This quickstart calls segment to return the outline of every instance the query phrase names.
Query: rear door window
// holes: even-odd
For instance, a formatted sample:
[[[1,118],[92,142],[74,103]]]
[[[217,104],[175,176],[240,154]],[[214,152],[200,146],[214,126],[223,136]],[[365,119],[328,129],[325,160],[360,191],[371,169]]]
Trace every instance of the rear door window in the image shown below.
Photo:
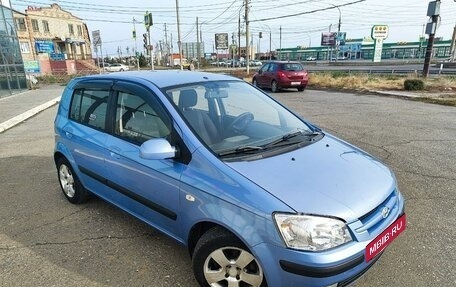
[[[70,109],[70,119],[82,124],[98,129],[104,130],[106,121],[107,106],[109,94],[109,89],[99,89],[83,88],[81,89],[76,89],[74,93]]]

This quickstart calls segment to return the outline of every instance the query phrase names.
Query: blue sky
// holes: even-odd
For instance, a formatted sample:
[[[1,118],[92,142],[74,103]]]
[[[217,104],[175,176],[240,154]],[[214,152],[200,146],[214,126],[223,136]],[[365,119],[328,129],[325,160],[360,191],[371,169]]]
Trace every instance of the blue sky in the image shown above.
[[[312,46],[319,45],[321,33],[329,30],[336,31],[340,8],[341,24],[341,31],[347,32],[347,38],[362,38],[370,35],[372,24],[389,24],[390,33],[387,42],[406,41],[410,42],[418,40],[423,31],[423,26],[428,20],[426,14],[429,1],[423,0],[412,1],[408,0],[368,0],[335,9],[333,5],[343,5],[357,0],[330,1],[326,0],[250,0],[250,28],[253,38],[253,43],[264,52],[269,49],[269,34],[271,33],[272,50],[281,47]],[[86,21],[89,31],[100,30],[102,39],[104,43],[103,52],[115,56],[119,47],[125,53],[128,46],[129,52],[136,46],[132,36],[133,20],[142,21],[146,10],[153,13],[154,25],[151,30],[153,43],[165,42],[165,24],[168,43],[173,41],[174,51],[177,51],[176,0],[156,0],[152,1],[138,0],[123,1],[119,0],[67,0],[63,1],[51,0],[11,0],[12,8],[22,12],[29,6],[44,7],[56,2],[64,9]],[[202,24],[202,33],[206,52],[213,52],[214,33],[229,33],[230,37],[238,31],[238,19],[241,15],[241,30],[245,29],[243,0],[221,0],[217,1],[187,0],[179,0],[182,42],[196,42],[196,16]],[[441,22],[436,35],[450,40],[456,20],[456,3],[452,0],[441,0]],[[142,46],[142,35],[145,31],[144,25],[136,23],[138,51]],[[257,39],[260,31],[264,35],[262,40]],[[245,37],[241,37],[241,45],[245,45]],[[282,41],[280,42],[280,27],[282,27]],[[293,14],[301,14],[293,17],[286,17]],[[280,18],[278,19],[264,20],[269,18]]]

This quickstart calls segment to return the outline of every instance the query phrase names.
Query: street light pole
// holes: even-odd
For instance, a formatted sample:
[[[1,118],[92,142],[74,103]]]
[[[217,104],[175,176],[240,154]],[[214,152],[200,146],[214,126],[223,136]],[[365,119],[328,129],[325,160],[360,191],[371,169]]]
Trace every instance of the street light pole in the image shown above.
[[[338,9],[339,14],[338,27],[338,31],[336,41],[336,57],[335,61],[337,62],[339,54],[340,37],[341,23],[341,11],[339,7],[335,5],[331,4],[334,7]]]
[[[327,48],[327,59],[329,63],[332,59],[332,45],[331,48],[331,56],[330,53],[330,45],[328,45]],[[332,24],[329,25],[329,31],[327,32],[331,33]]]

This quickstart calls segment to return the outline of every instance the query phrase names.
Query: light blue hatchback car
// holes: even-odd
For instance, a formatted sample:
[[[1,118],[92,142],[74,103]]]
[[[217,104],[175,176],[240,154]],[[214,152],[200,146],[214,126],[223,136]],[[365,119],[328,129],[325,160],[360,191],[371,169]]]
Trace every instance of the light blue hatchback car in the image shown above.
[[[190,252],[195,277],[201,286],[223,287],[270,286],[346,286],[361,276],[379,258],[383,251],[405,228],[404,200],[390,169],[368,154],[309,123],[260,90],[241,80],[225,75],[184,71],[162,71],[158,72],[126,72],[77,78],[68,84],[62,96],[55,122],[55,160],[60,185],[66,198],[72,203],[83,203],[91,193],[107,201],[185,245]]]

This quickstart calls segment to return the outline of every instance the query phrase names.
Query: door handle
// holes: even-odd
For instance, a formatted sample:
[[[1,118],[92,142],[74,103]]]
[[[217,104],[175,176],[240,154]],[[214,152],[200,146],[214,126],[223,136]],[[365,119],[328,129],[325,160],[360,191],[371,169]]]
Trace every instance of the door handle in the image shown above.
[[[72,138],[72,134],[70,132],[66,131],[65,133],[66,137],[71,139]]]
[[[110,156],[116,159],[120,159],[121,157],[119,154],[111,151],[110,154]]]

